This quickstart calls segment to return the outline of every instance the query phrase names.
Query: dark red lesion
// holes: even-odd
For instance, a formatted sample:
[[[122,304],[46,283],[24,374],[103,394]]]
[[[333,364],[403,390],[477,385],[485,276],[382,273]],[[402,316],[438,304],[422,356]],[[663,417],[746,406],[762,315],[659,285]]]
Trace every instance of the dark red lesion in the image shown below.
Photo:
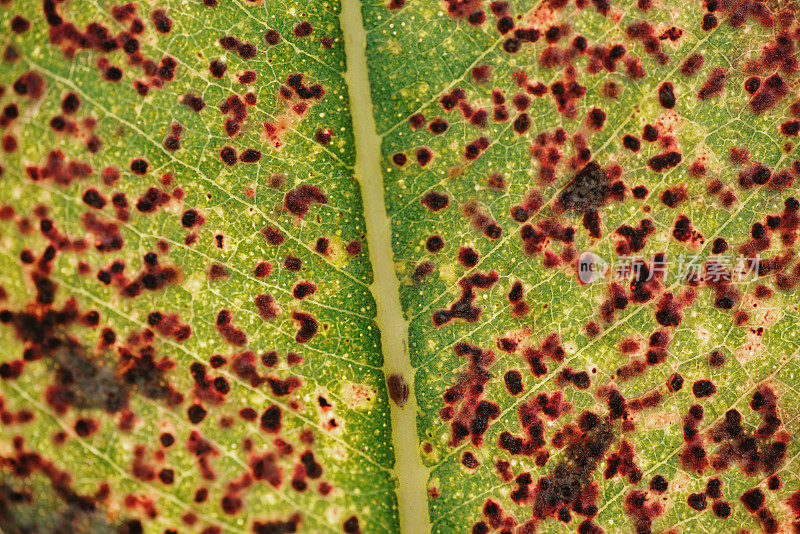
[[[264,278],[269,277],[272,271],[272,264],[267,261],[260,261],[253,270],[253,275],[257,278]]]
[[[698,248],[705,243],[705,239],[702,234],[693,227],[690,219],[686,215],[682,214],[675,221],[672,233],[673,237],[678,241],[689,245],[694,248]]]
[[[734,311],[734,324],[743,325],[750,315],[739,307],[742,297],[729,281],[733,274],[723,269],[723,282],[710,275],[719,270],[713,259],[702,264],[700,272],[680,281],[681,288],[668,287],[660,269],[666,258],[666,251],[634,262],[628,283],[612,283],[599,311],[604,325],[611,325],[632,302],[650,309],[661,327],[646,340],[625,339],[619,350],[632,358],[610,378],[622,382],[639,377],[673,357],[669,345],[675,329],[707,288],[717,308]],[[608,166],[605,178],[586,188],[600,194],[594,203],[574,194],[575,184],[567,184],[552,216],[535,217],[546,207],[540,192],[533,188],[529,197],[511,208],[511,217],[520,224],[526,251],[545,254],[545,268],[568,262],[547,247],[571,248],[575,230],[564,223],[561,215],[569,211],[580,214],[590,237],[601,237],[600,209],[612,200],[624,201],[629,191],[620,178],[627,168]],[[539,58],[544,66],[562,68],[561,80],[550,87],[559,111],[574,118],[585,90],[570,60],[585,53],[591,74],[622,61],[627,75],[635,80],[646,75],[640,61],[630,53],[640,44],[606,47],[577,36],[569,49],[557,44],[569,34],[570,27],[554,25],[542,32],[548,44]],[[784,291],[795,287],[800,279],[800,269],[788,251],[797,236],[797,202],[791,198],[783,212],[753,223],[749,236],[730,241],[714,235],[708,251],[718,255],[734,248],[750,259],[772,248],[781,240],[784,250],[762,261],[757,274],[768,276]],[[794,44],[783,29],[790,23],[785,20],[761,50],[763,57],[745,61],[746,92],[750,93],[750,111],[760,114],[782,105],[796,67]],[[584,106],[590,111],[581,130],[570,134],[563,130],[538,135],[531,147],[531,154],[541,165],[539,186],[555,183],[568,137],[576,151],[566,166],[574,178],[597,167],[590,149],[591,130],[603,128],[604,111]],[[664,174],[684,163],[685,154],[669,122],[676,114],[667,110],[655,123],[646,125],[640,139],[635,133],[623,135],[623,147],[633,152],[645,150],[649,170]],[[676,372],[663,385],[639,391],[638,396],[626,400],[612,383],[599,386],[598,394],[609,404],[609,420],[626,419],[619,425],[622,432],[633,430],[639,412],[658,408],[666,397],[681,391],[684,379]],[[793,187],[800,163],[772,170],[754,160],[744,148],[731,151],[731,162],[738,167],[740,190],[765,185],[765,194]],[[710,106],[724,92],[742,90],[732,86],[733,70],[705,63],[707,59],[700,52],[689,55],[679,66],[683,81],[703,71],[703,77],[695,80],[696,102]],[[628,490],[623,506],[635,528],[644,532],[652,529],[655,519],[665,513],[667,481],[662,477],[647,490]],[[654,219],[664,210],[648,204],[640,206],[645,213],[654,212],[654,217],[619,226],[613,235],[617,254],[626,256],[643,250],[650,240],[661,237]],[[639,41],[661,66],[671,62],[666,49],[682,38],[683,29],[658,27],[642,20],[627,27],[627,39]],[[686,163],[690,178],[704,181],[708,198],[715,198],[717,209],[733,208],[739,201],[736,183],[725,184],[703,155]],[[772,15],[765,7],[748,4],[706,2],[702,30],[711,31],[717,24],[717,17],[728,17],[731,26],[739,27],[750,16],[771,27]],[[612,438],[604,455],[607,478],[626,474],[633,485],[642,478],[633,448],[628,441]],[[681,457],[689,470],[714,456],[707,438],[698,445],[691,428],[706,435],[710,429],[702,429],[703,409],[693,405],[685,422],[687,446]],[[704,248],[706,238],[687,214],[674,213],[665,234],[693,250]],[[488,501],[483,520],[473,526],[473,532],[481,533],[519,525],[513,513],[504,512],[498,503]],[[688,505],[699,511],[710,508],[719,519],[731,516],[731,506],[712,490],[690,495]],[[491,91],[496,121],[510,120],[511,103],[522,114],[532,102],[526,93],[508,103],[501,87]],[[446,111],[460,110],[464,118],[471,121],[481,104],[469,102],[463,90],[446,93],[439,102]],[[672,182],[659,196],[660,204],[676,210],[690,200],[690,184]],[[679,98],[695,98],[680,92],[681,83],[660,80],[657,93],[659,104],[666,110],[679,109]],[[500,448],[513,453],[533,454],[532,437],[502,432]],[[707,403],[717,389],[711,379],[693,377],[685,394]],[[507,6],[492,4],[499,34],[512,38],[519,22],[510,17]],[[484,20],[483,5],[447,1],[452,16]],[[793,118],[782,117],[774,126],[783,136],[797,136],[800,103],[789,107]],[[536,377],[548,374],[545,357],[535,346],[522,349]],[[443,118],[430,123],[418,113],[410,119],[411,130],[427,126],[432,133],[443,133],[447,127]],[[521,472],[511,498],[517,502],[530,494],[531,476]],[[518,395],[524,387],[515,370],[501,376],[510,395]],[[555,376],[558,388],[569,386],[578,373],[566,367]],[[461,247],[457,260],[467,269],[479,264],[467,247]],[[515,479],[508,460],[494,459],[503,482]],[[771,531],[771,513],[755,505],[752,510],[766,531]],[[451,447],[470,436],[463,423],[451,429]],[[420,280],[437,268],[430,260],[417,263],[415,278]],[[486,83],[492,70],[480,65],[471,71],[475,83]],[[524,300],[521,280],[513,285],[508,297],[512,306]],[[457,420],[456,407],[446,398],[441,415],[446,421]],[[547,515],[566,521],[577,512],[568,505]],[[753,291],[757,299],[767,299],[773,294],[766,281]],[[445,243],[431,236],[425,244],[429,253],[437,253]],[[514,352],[519,348],[508,336],[498,339],[500,349]],[[637,186],[629,192],[640,201],[651,194],[647,186]],[[468,470],[479,467],[474,455],[461,454],[461,462]],[[725,355],[707,354],[710,368],[724,365]],[[591,321],[585,330],[590,337],[600,335],[599,322]],[[603,532],[588,520],[579,526],[578,532]],[[527,73],[518,72],[513,75],[521,89],[529,83]],[[450,321],[449,310],[439,310],[436,325]],[[507,52],[517,52],[521,42],[504,43]],[[468,371],[460,375],[455,387],[473,377]],[[609,88],[606,97],[619,97],[619,89]],[[785,143],[781,148],[789,154],[794,145]],[[557,9],[565,2],[551,2],[550,9]],[[644,0],[638,4],[645,11],[651,3]],[[562,444],[569,440],[566,429],[561,436]],[[475,148],[466,157],[481,155]],[[533,521],[524,527],[534,529]]]
[[[468,160],[475,160],[489,147],[490,143],[489,139],[485,136],[481,136],[466,145],[464,149],[464,158]]]
[[[722,92],[727,76],[727,71],[721,67],[715,67],[711,72],[704,84],[700,89],[697,94],[698,99],[705,100],[717,96]]]
[[[418,163],[421,167],[425,167],[429,163],[433,157],[433,153],[430,148],[424,146],[419,148],[415,152],[415,157]]]
[[[45,531],[57,525],[66,530],[79,530],[89,523],[96,529],[112,532],[142,532],[143,526],[139,519],[124,519],[127,514],[112,515],[108,512],[110,485],[102,480],[93,493],[78,493],[73,484],[73,474],[61,468],[41,454],[26,448],[23,436],[14,436],[9,443],[9,452],[0,458],[0,469],[3,473],[4,482],[0,486],[0,499],[5,503],[0,518],[5,529],[13,532],[34,531]],[[38,491],[33,491],[31,485],[34,481],[43,482]]]
[[[328,204],[328,197],[318,187],[307,184],[302,184],[286,193],[284,200],[284,204],[287,210],[295,216],[300,219],[309,211],[309,207],[313,204]]]
[[[528,303],[524,299],[524,288],[521,281],[517,280],[512,285],[508,294],[508,299],[512,307],[512,316],[516,318],[523,317],[528,314],[530,307]]]
[[[477,307],[473,304],[476,297],[475,289],[491,289],[500,277],[496,271],[492,271],[488,273],[483,273],[477,272],[461,279],[459,283],[462,289],[461,297],[447,309],[436,311],[433,315],[432,319],[435,326],[439,327],[444,325],[454,319],[460,319],[470,322],[474,322],[478,320],[482,312],[481,308]]]
[[[66,156],[59,150],[53,150],[48,155],[45,163],[42,167],[30,166],[26,167],[26,174],[31,180],[35,182],[51,180],[58,185],[67,187],[75,180],[81,180],[89,177],[93,171],[91,166],[87,163],[71,160],[67,161]]]
[[[28,71],[16,79],[12,86],[15,93],[20,96],[24,96],[32,100],[39,100],[44,94],[46,88],[46,84],[43,78],[35,71]]]
[[[328,255],[332,252],[330,240],[325,237],[320,237],[316,239],[314,250],[318,253],[322,255]]]
[[[207,273],[209,281],[215,282],[227,278],[229,275],[229,271],[224,265],[217,262],[212,262],[208,269]]]
[[[626,224],[622,225],[615,230],[615,234],[623,238],[625,241],[618,241],[615,246],[616,253],[621,256],[627,256],[633,253],[641,251],[644,247],[647,241],[648,237],[654,234],[656,228],[653,220],[649,218],[645,218],[640,221],[637,227],[632,227]]]
[[[302,518],[299,513],[295,513],[285,520],[256,520],[253,524],[253,532],[256,534],[270,534],[278,532],[296,532],[302,527]]]
[[[202,97],[198,94],[193,92],[189,92],[182,97],[181,103],[193,111],[198,113],[205,108],[206,104]]]
[[[750,107],[753,112],[757,114],[763,113],[773,107],[789,93],[789,89],[787,83],[779,74],[775,73],[767,77],[763,82],[750,101]]]
[[[442,193],[433,191],[428,193],[421,199],[421,203],[427,208],[433,212],[437,212],[448,207],[450,202],[449,197],[446,193]]]
[[[187,440],[186,447],[188,451],[195,457],[201,476],[205,480],[212,481],[216,480],[217,476],[211,464],[211,460],[220,455],[219,451],[197,430],[192,430]]]
[[[430,261],[421,261],[415,268],[411,275],[411,279],[414,284],[418,285],[425,281],[427,277],[433,273],[436,269],[436,265]]]
[[[247,342],[247,336],[245,332],[233,325],[231,311],[224,308],[217,313],[216,322],[216,327],[218,331],[227,342],[235,346],[244,346]]]
[[[624,510],[632,519],[637,532],[650,532],[654,520],[665,512],[665,507],[663,502],[656,498],[654,499],[645,491],[634,489],[627,494],[625,499]]]
[[[273,320],[282,313],[282,311],[275,298],[271,294],[265,293],[256,295],[254,302],[259,315],[266,320]]]
[[[230,385],[227,378],[221,375],[214,377],[209,376],[207,372],[206,366],[198,362],[194,362],[190,367],[190,373],[194,382],[194,386],[193,393],[196,399],[207,404],[218,404],[224,401],[225,397],[230,391]],[[216,368],[220,366],[215,365],[214,357],[212,357],[212,367]]]
[[[682,160],[682,154],[674,150],[669,150],[648,159],[647,164],[654,172],[664,172],[678,165]]]
[[[466,268],[471,268],[477,265],[479,258],[479,253],[471,247],[463,247],[459,248],[458,259],[462,266]]]
[[[178,61],[170,56],[163,56],[158,62],[144,57],[140,49],[140,35],[146,30],[143,20],[138,17],[138,9],[133,3],[114,7],[111,14],[117,22],[129,25],[127,29],[114,36],[104,24],[97,21],[90,22],[82,32],[72,23],[67,21],[58,13],[56,1],[46,0],[44,4],[44,11],[49,28],[49,36],[51,43],[59,47],[68,59],[74,57],[78,50],[93,50],[102,54],[106,54],[121,50],[126,56],[130,65],[139,67],[145,78],[133,80],[133,85],[138,94],[144,98],[151,88],[160,88],[167,82],[174,79]],[[122,68],[111,64],[103,56],[97,63],[105,79],[110,82],[119,82],[123,75]],[[157,32],[168,33],[171,29],[171,20],[162,9],[152,11],[151,18]]]
[[[541,477],[535,482],[531,479],[527,479],[528,485],[519,487],[515,493],[515,500],[532,506],[532,523],[537,524],[551,517],[564,522],[570,522],[573,513],[584,516],[589,525],[598,508],[596,502],[599,496],[596,482],[592,480],[593,473],[599,466],[615,438],[613,422],[609,416],[601,418],[589,411],[581,416],[576,434],[567,439],[562,459],[553,469],[549,475]]]
[[[635,459],[636,455],[633,445],[628,441],[624,439],[619,442],[617,450],[611,453],[606,459],[605,470],[603,475],[605,479],[611,479],[618,475],[622,476],[627,478],[630,484],[635,485],[641,481],[643,474],[642,470],[636,465]]]
[[[142,213],[152,213],[172,200],[172,198],[170,194],[160,189],[153,187],[149,187],[142,196],[140,196],[135,205],[137,210]]]
[[[181,278],[181,274],[177,267],[161,264],[156,253],[150,251],[143,259],[143,267],[139,273],[133,280],[127,279],[123,271],[113,273],[109,276],[108,283],[114,282],[118,287],[121,295],[131,298],[138,297],[144,291],[156,291],[164,289],[166,286],[178,283]]]
[[[580,390],[587,390],[591,385],[591,379],[588,372],[584,371],[576,371],[569,367],[564,367],[559,373],[556,378],[556,385],[560,387],[571,385]]]
[[[265,238],[269,244],[273,246],[277,246],[283,243],[286,239],[284,234],[278,229],[274,227],[270,226],[262,229],[261,233]]]
[[[551,333],[544,338],[539,348],[535,348],[533,345],[526,347],[523,351],[523,357],[529,365],[530,370],[533,375],[537,377],[546,375],[548,371],[545,360],[550,359],[558,363],[564,362],[565,350],[561,342],[560,336],[556,333]]]
[[[99,326],[99,315],[95,312],[80,314],[76,299],[68,298],[61,309],[55,307],[57,284],[48,277],[50,261],[55,257],[56,248],[42,257],[48,260],[31,269],[30,276],[37,295],[35,300],[18,311],[6,309],[0,313],[2,323],[11,326],[25,346],[26,361],[30,362],[44,358],[54,361],[57,371],[55,383],[46,389],[45,398],[57,412],[64,413],[72,405],[102,408],[112,414],[126,408],[130,394],[135,391],[149,398],[165,400],[170,405],[181,404],[183,397],[166,381],[165,374],[174,367],[174,362],[166,358],[159,359],[152,345],[153,332],[133,333],[124,344],[118,343],[116,334],[110,328],[103,328],[97,354],[83,344],[69,331],[79,322],[90,328]],[[26,365],[20,360],[3,363],[0,367],[0,376],[9,379],[15,378],[23,372]],[[159,268],[155,254],[145,256],[145,263],[157,281]],[[175,337],[189,336],[184,327],[173,325]],[[113,264],[109,272],[122,273]]]
[[[292,318],[298,327],[295,337],[295,341],[302,344],[311,340],[318,333],[318,322],[312,315],[306,312],[298,311],[292,311]]]
[[[81,221],[85,229],[95,236],[93,243],[95,250],[102,253],[107,253],[121,250],[125,243],[122,235],[117,224],[106,221],[102,218],[91,212],[86,212],[81,217]]]
[[[659,390],[655,389],[637,397],[629,399],[628,404],[628,408],[633,412],[638,412],[650,408],[658,407],[662,402],[664,398],[663,394]]]
[[[489,215],[482,204],[477,201],[470,201],[465,203],[461,207],[462,213],[469,218],[473,228],[481,232],[488,238],[494,240],[499,239],[502,235],[502,229],[498,222]]]
[[[563,225],[556,217],[542,219],[534,225],[529,223],[524,225],[520,228],[520,234],[524,247],[524,252],[529,255],[544,254],[544,268],[552,268],[559,266],[562,262],[569,263],[577,257],[577,252],[573,245],[575,233],[574,227]],[[556,241],[563,244],[560,256],[556,254],[553,245]]]
[[[294,298],[302,300],[303,299],[314,294],[317,290],[317,285],[310,281],[306,280],[300,280],[293,288],[292,293]]]
[[[661,65],[666,65],[669,61],[669,56],[663,51],[660,40],[656,34],[654,29],[650,23],[644,20],[640,20],[627,26],[625,31],[628,38],[634,40],[641,41],[645,52],[650,55]]]
[[[154,311],[147,315],[147,321],[149,326],[156,329],[163,337],[171,337],[180,342],[184,341],[191,336],[192,330],[190,325],[182,322],[178,313]]]
[[[227,116],[223,125],[226,133],[229,137],[233,137],[237,135],[241,129],[248,116],[247,106],[243,99],[237,94],[229,96],[221,105],[219,109],[222,114]]]
[[[483,435],[488,428],[490,420],[496,419],[500,414],[500,410],[496,403],[483,399],[483,387],[489,380],[488,368],[494,363],[495,357],[493,352],[461,341],[454,347],[454,351],[457,355],[468,359],[468,364],[466,370],[460,373],[456,384],[447,389],[444,395],[446,406],[439,412],[442,418],[450,421],[451,432],[450,445],[454,447],[460,444],[465,438],[469,437],[474,445],[479,446],[483,443]]]

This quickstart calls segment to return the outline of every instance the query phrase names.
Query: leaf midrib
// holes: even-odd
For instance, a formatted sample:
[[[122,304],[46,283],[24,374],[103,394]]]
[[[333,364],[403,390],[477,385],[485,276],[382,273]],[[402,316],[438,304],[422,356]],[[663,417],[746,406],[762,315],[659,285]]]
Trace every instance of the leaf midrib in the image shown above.
[[[408,324],[402,310],[393,254],[391,221],[386,210],[381,162],[381,136],[377,133],[373,110],[366,54],[366,32],[362,21],[361,2],[357,0],[342,0],[340,23],[344,38],[347,69],[345,75],[349,96],[349,107],[352,119],[356,158],[355,175],[361,187],[363,212],[367,231],[367,241],[374,282],[370,288],[377,307],[376,322],[380,328],[384,376],[396,373],[402,374],[408,383],[411,392],[403,409],[391,402],[391,433],[395,456],[394,472],[398,482],[399,531],[411,533],[431,532],[426,487],[429,471],[423,464],[418,448],[417,415],[417,404],[414,392],[414,372],[408,350]]]

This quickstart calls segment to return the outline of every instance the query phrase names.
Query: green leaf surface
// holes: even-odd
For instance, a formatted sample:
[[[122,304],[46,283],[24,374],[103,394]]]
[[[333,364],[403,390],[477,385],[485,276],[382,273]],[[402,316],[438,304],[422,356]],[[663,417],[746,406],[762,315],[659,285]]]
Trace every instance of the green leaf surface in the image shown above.
[[[680,532],[791,531],[796,514],[786,501],[797,489],[797,352],[796,201],[784,202],[796,192],[797,157],[796,6],[782,3],[719,3],[712,28],[706,5],[666,2],[499,2],[408,2],[403,8],[371,1],[364,6],[377,130],[382,136],[382,164],[404,315],[409,319],[409,349],[419,407],[418,422],[433,532],[497,532],[512,525],[527,532]],[[666,253],[668,273],[635,295],[630,276],[613,289],[613,275],[584,286],[576,275],[576,259],[589,251],[616,267],[628,256],[651,263],[654,254]],[[715,257],[732,272],[738,260],[759,255],[773,270],[716,286],[704,265]],[[739,499],[751,487],[764,491],[766,505],[751,514]],[[692,405],[703,408],[703,419],[690,421],[699,436],[687,444],[682,430]],[[740,411],[742,430],[735,437],[720,430],[728,410]],[[681,258],[698,263],[703,280],[691,284],[679,273]],[[770,75],[778,75],[768,96],[747,94],[745,81],[757,75],[764,92]],[[769,408],[748,406],[755,392],[775,394]],[[657,170],[660,154],[680,153],[680,164]],[[722,496],[716,499],[704,493],[708,479],[722,480]],[[759,163],[773,176],[764,186],[751,183]],[[660,474],[669,482],[667,492],[650,490],[650,480]],[[684,378],[682,390],[670,393],[666,382],[676,372]],[[702,453],[716,468],[684,459],[687,451]],[[717,518],[711,506],[730,503],[728,519]],[[719,71],[726,76],[720,92],[707,84]],[[647,124],[657,128],[655,143],[642,139]],[[714,383],[716,394],[703,396],[704,379]],[[766,488],[772,474],[783,483],[775,492]],[[635,136],[636,151],[624,147],[623,136]],[[713,250],[719,237],[728,244],[728,251]],[[663,336],[653,351],[651,334]],[[518,281],[523,294],[510,298]],[[596,415],[579,425],[586,410]],[[781,216],[771,229],[767,216]]]
[[[0,7],[0,25],[3,29],[2,107],[15,106],[19,117],[3,124],[2,251],[3,322],[2,531],[7,532],[86,532],[134,531],[260,532],[395,531],[397,516],[386,393],[358,184],[353,175],[354,154],[346,85],[344,50],[337,2],[238,2],[140,2],[127,12],[111,2],[71,1],[62,3],[14,1]],[[257,162],[223,162],[222,149],[232,147],[241,159],[249,148],[262,154]],[[185,95],[200,97],[205,107],[194,112]],[[30,22],[26,32],[14,32],[16,16]],[[108,68],[119,67],[122,79],[109,81]],[[303,330],[302,318],[315,322],[316,333]],[[140,157],[148,164],[143,174],[132,163]],[[137,92],[137,82],[148,86],[146,97]],[[303,76],[290,90],[289,76]],[[230,118],[239,131],[225,130]]]

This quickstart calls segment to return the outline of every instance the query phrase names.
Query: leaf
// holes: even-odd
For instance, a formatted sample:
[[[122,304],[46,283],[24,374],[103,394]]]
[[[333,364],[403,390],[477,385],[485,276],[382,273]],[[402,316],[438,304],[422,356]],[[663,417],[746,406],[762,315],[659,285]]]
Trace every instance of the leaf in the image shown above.
[[[394,253],[398,269],[418,406],[417,422],[427,477],[432,532],[677,532],[790,531],[797,528],[797,320],[797,181],[797,8],[786,3],[574,2],[406,2],[366,1],[367,51]],[[668,273],[632,283],[635,272],[615,282],[616,267],[632,262],[652,272],[661,253]],[[718,280],[722,272],[736,276],[736,261],[760,258],[761,269],[729,281]],[[611,267],[603,278],[578,279],[579,257],[585,266]],[[690,259],[700,268],[698,280],[685,277]]]
[[[0,364],[0,530],[12,532],[383,532],[556,532],[790,531],[800,528],[797,428],[797,218],[798,126],[796,7],[788,3],[569,2],[365,1],[360,22],[355,1],[282,3],[247,0],[115,4],[85,0],[29,2],[2,1],[0,248],[0,335],[7,348]],[[415,415],[419,441],[408,435]]]
[[[344,77],[344,53],[338,3],[237,1],[143,2],[120,5],[105,1],[27,2],[17,0],[0,4],[3,58],[0,79],[3,139],[1,208],[2,322],[2,428],[0,432],[0,529],[4,532],[387,532],[396,530],[397,515],[388,407],[359,190],[353,174],[354,150]]]

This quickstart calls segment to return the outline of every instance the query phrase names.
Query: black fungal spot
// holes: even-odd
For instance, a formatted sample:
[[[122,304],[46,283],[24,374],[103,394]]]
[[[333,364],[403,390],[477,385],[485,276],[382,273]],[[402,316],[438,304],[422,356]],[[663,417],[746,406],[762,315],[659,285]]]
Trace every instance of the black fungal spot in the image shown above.
[[[235,165],[237,160],[237,155],[235,149],[232,147],[224,147],[220,152],[220,158],[226,165],[231,166]]]
[[[682,376],[677,373],[672,374],[667,380],[667,387],[670,392],[676,392],[681,390],[684,384],[684,380]]]
[[[522,380],[522,376],[520,372],[516,370],[509,370],[504,376],[504,381],[507,388],[510,394],[514,395],[518,395],[522,392],[524,388]]]
[[[152,12],[151,18],[155,28],[159,33],[166,34],[170,32],[172,28],[172,20],[167,16],[166,12],[162,9],[157,9]]]
[[[728,502],[720,501],[715,501],[712,506],[712,510],[715,515],[721,519],[727,519],[730,515],[732,511],[730,504]]]
[[[142,158],[137,158],[132,160],[130,164],[130,169],[133,173],[138,175],[142,175],[146,174],[149,166],[148,162]]]
[[[599,210],[608,200],[611,193],[611,188],[609,179],[598,163],[591,161],[582,168],[562,190],[559,194],[559,200],[565,208],[581,213],[587,213]]]
[[[306,184],[302,184],[297,187],[287,192],[284,199],[284,203],[287,210],[298,218],[302,218],[308,211],[311,204],[327,204],[328,200],[326,196],[318,187]]]
[[[448,195],[442,193],[434,192],[430,192],[423,197],[421,201],[423,205],[432,211],[436,212],[446,208],[449,206],[449,199]]]
[[[754,488],[745,492],[741,495],[740,500],[751,513],[758,511],[765,503],[765,496],[762,490],[758,488]]]
[[[311,24],[307,21],[304,21],[294,26],[293,31],[294,35],[301,38],[306,37],[312,34],[313,28]]]
[[[632,135],[624,135],[623,138],[623,145],[625,148],[634,152],[638,152],[641,146],[640,140],[636,137]]]
[[[662,172],[678,165],[682,160],[682,156],[680,153],[673,151],[668,151],[653,157],[648,160],[647,165],[656,172]]]
[[[674,93],[674,87],[672,82],[665,82],[659,87],[658,92],[658,96],[661,106],[667,109],[673,109],[676,103],[676,99]]]
[[[699,511],[705,510],[707,504],[706,495],[703,493],[690,493],[687,499],[687,504],[693,509]]]
[[[409,386],[404,377],[398,373],[393,373],[387,377],[387,386],[390,398],[400,408],[404,407],[409,396],[410,390]]]
[[[443,249],[445,245],[444,241],[442,237],[437,235],[429,237],[426,241],[425,247],[427,251],[433,254],[438,252]]]
[[[261,429],[268,433],[276,433],[281,429],[282,413],[279,407],[274,404],[265,409],[265,410],[261,416],[260,421],[260,425]]]
[[[668,488],[668,483],[666,479],[661,475],[656,475],[651,479],[650,484],[650,489],[656,492],[661,493],[665,492]]]
[[[711,396],[716,393],[716,388],[710,380],[704,379],[693,382],[692,391],[694,396],[698,398],[706,398]]]

